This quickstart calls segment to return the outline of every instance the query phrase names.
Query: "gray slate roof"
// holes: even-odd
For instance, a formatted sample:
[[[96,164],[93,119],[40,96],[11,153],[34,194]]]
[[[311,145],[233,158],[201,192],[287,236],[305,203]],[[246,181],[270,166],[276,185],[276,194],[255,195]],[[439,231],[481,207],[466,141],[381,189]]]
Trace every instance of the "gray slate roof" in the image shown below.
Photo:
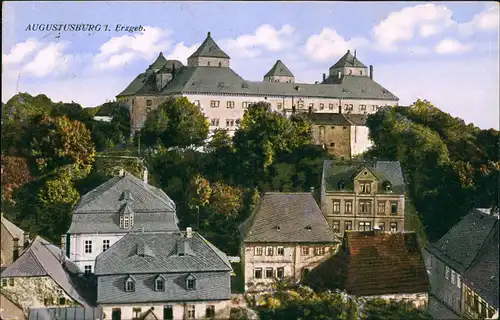
[[[244,242],[279,242],[283,243],[306,242],[328,243],[335,242],[340,242],[336,237],[330,228],[315,200],[310,193],[277,193],[271,192],[265,194],[260,201],[249,218],[241,227]]]
[[[159,69],[163,67],[167,62],[166,58],[162,55],[164,54],[160,52],[159,55],[155,61],[148,67],[151,69]]]
[[[294,77],[294,75],[292,73],[281,60],[277,60],[273,67],[266,73],[264,77],[275,76],[283,76]]]
[[[96,112],[95,116],[111,116],[112,114],[114,103],[108,103],[105,103],[99,107],[98,111]]]
[[[28,320],[103,320],[103,311],[101,307],[93,308],[87,307],[59,307],[55,308],[30,308],[29,313]]]
[[[320,125],[331,125],[354,126],[360,126],[366,124],[366,120],[368,115],[360,114],[351,114],[335,113],[317,112],[312,113],[307,113],[307,117],[310,119],[313,124]]]
[[[221,58],[230,59],[230,58],[226,53],[222,51],[212,38],[210,32],[208,32],[207,37],[197,50],[188,58],[199,57],[208,57]]]
[[[71,261],[67,259],[64,260],[64,268],[60,258],[65,256],[63,251],[40,237],[37,237],[30,246],[23,252],[19,258],[1,272],[0,277],[34,277],[49,276],[71,297],[76,301],[83,306],[88,306],[88,301],[83,298],[84,293],[78,288],[71,276],[79,272],[79,268]]]
[[[176,208],[174,202],[160,189],[145,183],[140,179],[129,173],[125,172],[123,176],[115,176],[95,189],[82,196],[74,211],[70,228],[68,233],[72,234],[77,233],[102,232],[100,233],[121,232],[125,232],[125,230],[119,228],[119,218],[118,214],[124,207],[126,200],[122,199],[123,194],[128,191],[133,199],[128,202],[129,209],[133,211],[134,215],[134,224],[132,230],[137,230],[143,228],[148,231],[173,231],[178,230],[177,224],[178,220],[175,212]]]
[[[401,167],[399,161],[382,161],[370,162],[366,161],[338,162],[331,160],[325,160],[323,167],[323,181],[322,185],[326,188],[326,191],[340,191],[338,187],[339,182],[343,182],[345,186],[345,191],[352,191],[354,187],[354,179],[364,168],[368,168],[377,178],[379,181],[379,190],[382,190],[383,183],[387,181],[392,185],[392,193],[402,195],[405,191],[405,185]]]
[[[338,62],[333,65],[332,68],[351,67],[367,68],[366,67],[363,63],[362,63],[354,56],[351,53],[349,49],[346,54],[342,57],[340,58]]]
[[[126,303],[178,301],[209,300],[225,300],[230,298],[230,274],[232,270],[231,265],[226,255],[212,245],[196,232],[192,232],[192,238],[186,238],[186,232],[134,232],[126,235],[106,251],[98,256],[96,260],[95,272],[98,278],[98,303]],[[185,280],[188,275],[193,275],[196,279],[196,290],[185,290]],[[130,276],[135,280],[135,292],[125,292],[124,287],[124,281]],[[154,291],[154,281],[159,275],[165,280],[165,291]],[[142,243],[148,243],[148,254],[138,255],[138,245]],[[180,246],[183,247],[183,257],[178,255]],[[179,245],[184,241],[186,245]],[[184,250],[187,246],[190,250]]]
[[[426,249],[452,268],[461,274],[464,282],[471,286],[473,290],[480,294],[488,303],[493,305],[498,309],[499,271],[499,241],[499,223],[498,216],[494,216],[484,213],[479,210],[472,210],[469,214],[463,217],[462,220],[451,229],[439,240],[433,244],[429,244]]]

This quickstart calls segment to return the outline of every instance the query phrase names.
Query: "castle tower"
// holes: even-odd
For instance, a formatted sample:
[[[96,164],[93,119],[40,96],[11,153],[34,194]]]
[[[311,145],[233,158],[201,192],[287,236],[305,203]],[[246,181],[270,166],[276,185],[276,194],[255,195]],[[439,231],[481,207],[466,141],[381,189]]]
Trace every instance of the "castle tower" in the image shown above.
[[[356,50],[353,56],[349,49],[346,54],[336,63],[329,69],[329,73],[330,77],[336,77],[340,78],[345,75],[360,76],[368,76],[368,71],[366,66],[356,58]]]
[[[188,58],[188,67],[229,67],[230,57],[226,53],[222,51],[212,38],[210,32],[208,32],[207,37],[197,50]]]
[[[167,61],[165,57],[164,58],[163,53],[160,52],[159,56],[157,58],[149,67],[149,69],[153,71],[155,73],[159,71],[166,63]]]
[[[264,77],[264,81],[267,82],[278,82],[293,83],[295,82],[295,78],[293,74],[292,73],[281,60],[277,60],[277,61],[274,65],[270,70]]]

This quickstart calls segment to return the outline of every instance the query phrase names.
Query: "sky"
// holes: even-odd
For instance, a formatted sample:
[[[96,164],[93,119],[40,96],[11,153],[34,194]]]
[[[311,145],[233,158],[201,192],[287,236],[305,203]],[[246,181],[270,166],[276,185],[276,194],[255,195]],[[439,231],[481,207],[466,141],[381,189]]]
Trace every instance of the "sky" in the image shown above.
[[[374,65],[374,80],[399,97],[399,105],[409,105],[418,99],[426,99],[442,110],[484,129],[499,127],[499,5],[495,2],[226,2],[70,2],[10,2],[2,2],[2,99],[4,103],[18,92],[27,92],[33,95],[44,93],[54,101],[76,102],[85,107],[93,107],[115,98],[134,78],[151,64],[161,51],[168,59],[176,59],[186,64],[187,57],[197,49],[209,31],[216,42],[231,58],[231,68],[246,80],[260,81],[277,59],[281,59],[294,74],[297,82],[313,83],[322,80],[322,75],[350,48],[365,65]],[[101,31],[39,31],[36,24],[92,24],[101,26]],[[116,29],[118,25],[143,28],[132,32]]]

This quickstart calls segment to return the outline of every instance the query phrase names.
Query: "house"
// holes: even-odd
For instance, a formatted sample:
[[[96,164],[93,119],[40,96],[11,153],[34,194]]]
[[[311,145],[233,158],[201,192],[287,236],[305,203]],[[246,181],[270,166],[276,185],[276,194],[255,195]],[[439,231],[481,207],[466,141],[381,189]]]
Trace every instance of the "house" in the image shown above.
[[[312,123],[312,129],[313,143],[322,146],[332,155],[342,161],[349,160],[353,157],[366,151],[373,144],[368,137],[368,127],[366,127],[366,121],[367,115],[361,114],[329,113],[310,113],[308,116]]]
[[[21,229],[4,217],[3,212],[1,214],[1,222],[0,229],[1,233],[0,238],[1,243],[0,250],[0,266],[2,267],[10,264],[18,258],[20,253],[29,243],[29,234]]]
[[[274,279],[288,278],[295,282],[300,281],[302,277],[336,251],[337,247],[340,242],[335,236],[321,212],[311,193],[284,193],[268,192],[263,196],[251,215],[240,227],[240,231],[242,238],[241,250],[242,264],[244,275],[245,291],[261,291],[269,288]]]
[[[29,310],[28,320],[52,320],[56,319],[65,320],[104,320],[102,308],[98,307],[93,308],[89,307],[60,307],[56,308],[33,308]]]
[[[369,299],[378,298],[411,301],[416,307],[425,308],[428,301],[428,292],[429,282],[422,253],[419,246],[417,237],[414,232],[402,232],[394,233],[376,230],[372,231],[345,231],[342,245],[337,254],[326,261],[310,273],[306,278],[305,283],[316,289],[342,290],[349,294],[360,298]]]
[[[230,299],[231,291],[230,287],[231,265],[224,253],[219,250],[199,234],[187,227],[186,231],[162,232],[131,232],[122,238],[106,251],[97,257],[95,273],[98,281],[97,303],[103,307],[106,319],[118,320],[145,319],[174,319],[229,318]]]
[[[362,231],[377,229],[398,232],[404,230],[405,195],[405,185],[399,161],[374,161],[338,161],[324,160],[321,190],[321,209],[332,229],[338,234],[342,234],[347,230]]]
[[[6,296],[1,292],[0,293],[0,319],[11,320],[25,320],[26,318],[25,314],[20,306],[13,302]]]
[[[109,102],[107,102],[100,106],[98,110],[94,116],[93,119],[97,121],[107,122],[111,122],[113,118],[113,108],[114,104]]]
[[[278,60],[264,76],[262,81],[247,81],[230,68],[231,58],[220,48],[209,33],[200,46],[187,60],[187,66],[176,60],[167,60],[161,52],[157,58],[144,72],[140,74],[121,92],[116,97],[117,101],[125,102],[131,111],[131,124],[133,133],[141,129],[148,113],[155,109],[170,96],[185,97],[200,108],[210,122],[210,130],[225,129],[232,135],[235,131],[248,105],[257,102],[268,102],[272,110],[287,114],[307,110],[312,112],[366,114],[373,113],[383,106],[396,106],[399,98],[373,80],[373,66],[367,67],[354,55],[349,51],[330,68],[328,77],[324,73],[322,82],[310,83],[296,83],[294,75],[282,60]]]
[[[95,257],[105,251],[128,232],[140,230],[151,231],[179,231],[177,224],[176,207],[173,201],[160,189],[148,184],[147,170],[144,171],[144,178],[140,179],[122,169],[119,174],[81,197],[73,212],[71,225],[67,233],[62,240],[68,257],[77,264],[80,269],[86,273],[92,273],[94,269]]]
[[[474,209],[465,216],[439,240],[435,243],[427,245],[425,249],[427,267],[431,285],[431,297],[429,305],[429,312],[436,317],[440,318],[445,317],[449,319],[461,319],[465,318],[476,319],[493,318],[498,319],[499,299],[499,222],[498,211],[481,209]]]
[[[82,306],[89,306],[92,302],[92,292],[86,292],[82,286],[84,279],[79,279],[76,275],[78,272],[78,267],[72,262],[66,259],[63,251],[42,238],[38,236],[25,251],[24,250],[18,259],[4,269],[0,274],[1,282],[1,291],[4,296],[14,304],[19,306],[27,316],[29,308],[48,307],[73,305]]]

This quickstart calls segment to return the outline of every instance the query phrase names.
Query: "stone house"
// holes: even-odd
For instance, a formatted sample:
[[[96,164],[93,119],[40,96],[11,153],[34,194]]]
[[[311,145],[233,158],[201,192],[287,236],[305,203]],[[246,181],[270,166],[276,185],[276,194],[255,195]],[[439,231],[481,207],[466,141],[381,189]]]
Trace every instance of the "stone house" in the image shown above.
[[[113,117],[112,111],[113,103],[106,102],[101,107],[100,105],[99,109],[96,113],[93,118],[95,121],[110,122],[112,122],[111,121]]]
[[[499,299],[499,222],[498,212],[487,209],[474,209],[435,243],[427,245],[424,251],[426,258],[426,263],[431,284],[429,310],[432,315],[438,318],[457,319],[498,319]]]
[[[251,215],[240,227],[240,231],[242,238],[241,251],[242,265],[246,292],[268,290],[275,279],[287,278],[297,282],[306,274],[335,252],[340,242],[335,236],[325,219],[311,193],[280,193],[268,192],[262,198]]]
[[[18,259],[4,269],[0,275],[1,280],[0,283],[1,293],[12,302],[20,307],[27,317],[29,308],[49,307],[73,305],[80,306],[90,306],[92,293],[84,291],[83,280],[77,277],[78,267],[72,262],[66,259],[63,251],[42,238],[37,237],[26,250],[22,253]]]
[[[332,229],[338,234],[342,234],[347,230],[364,231],[376,229],[398,232],[404,230],[405,195],[405,185],[399,161],[374,161],[338,161],[324,160],[321,190],[321,209]]]
[[[418,243],[417,235],[413,232],[405,232],[393,233],[376,230],[372,231],[345,231],[341,247],[336,254],[314,270],[306,278],[305,283],[313,288],[334,290],[338,289],[359,298],[369,299],[378,298],[410,301],[417,307],[425,309],[428,302],[428,294],[429,282],[422,253]]]
[[[29,234],[21,229],[4,217],[3,213],[1,213],[0,238],[0,267],[2,267],[10,264],[19,257],[20,253],[29,243]]]
[[[342,161],[351,159],[352,157],[364,152],[373,145],[368,136],[368,129],[366,126],[366,115],[337,113],[310,113],[308,116],[312,123],[312,129],[313,143],[322,146],[327,150],[329,154]]]
[[[98,307],[93,308],[89,307],[59,307],[57,308],[34,308],[30,309],[28,319],[29,320],[93,320],[104,320],[102,308]]]
[[[143,230],[148,231],[178,231],[175,203],[160,189],[148,184],[147,170],[144,171],[144,176],[142,180],[127,172],[122,170],[119,174],[81,197],[73,212],[71,225],[67,233],[62,240],[67,256],[78,265],[81,271],[87,273],[93,273],[95,260],[98,255],[105,251],[126,234],[131,231]]]
[[[349,51],[330,68],[328,77],[324,73],[322,82],[310,83],[295,83],[295,77],[282,61],[278,60],[261,81],[247,81],[230,68],[230,58],[216,43],[209,32],[206,38],[200,46],[187,60],[187,66],[176,60],[167,60],[161,52],[158,57],[144,72],[140,74],[120,93],[116,96],[117,100],[127,104],[131,112],[132,131],[136,132],[142,128],[147,115],[170,96],[178,97],[183,96],[200,108],[209,121],[211,131],[219,128],[226,129],[233,135],[248,105],[257,102],[268,102],[272,110],[287,114],[302,111],[337,113],[367,114],[376,112],[381,106],[397,106],[399,98],[373,80],[373,66],[370,70]]]
[[[96,258],[96,273],[98,284],[97,302],[103,309],[105,318],[114,320],[163,319],[194,319],[229,318],[231,289],[230,280],[232,268],[227,256],[199,234],[187,227],[187,231],[163,232],[131,232],[122,238],[106,251]]]

